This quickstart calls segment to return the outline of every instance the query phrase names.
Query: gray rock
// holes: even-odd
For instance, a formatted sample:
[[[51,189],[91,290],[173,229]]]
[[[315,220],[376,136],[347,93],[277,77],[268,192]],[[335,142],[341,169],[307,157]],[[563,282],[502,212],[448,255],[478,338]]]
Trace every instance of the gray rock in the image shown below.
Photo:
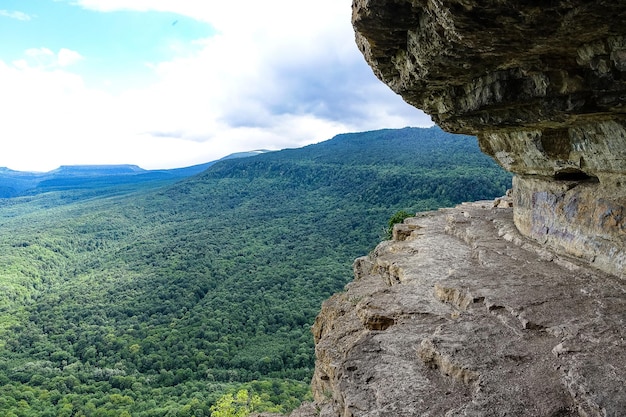
[[[483,135],[494,131],[549,130],[547,154],[561,154],[561,140],[558,129],[610,120],[622,114],[626,84],[623,75],[626,71],[626,27],[622,24],[626,6],[621,2],[602,0],[591,2],[580,0],[544,2],[529,2],[489,0],[353,0],[353,20],[357,44],[377,76],[410,103],[432,115],[436,123],[448,130]]]
[[[325,302],[314,326],[317,363],[312,385],[320,415],[329,417],[456,416],[622,416],[626,406],[626,284],[614,276],[598,271],[578,259],[554,252],[520,235],[513,224],[511,208],[493,208],[493,202],[478,202],[426,214],[405,221],[416,227],[405,240],[382,242],[370,255],[355,261],[355,279],[345,290]]]
[[[555,248],[586,259],[595,258],[597,268],[624,276],[626,235],[623,222],[626,203],[626,40],[626,3],[612,0],[585,1],[579,0],[540,2],[457,0],[353,0],[353,20],[357,44],[376,75],[409,103],[427,112],[443,128],[452,132],[477,135],[481,149],[504,167],[521,177],[514,186],[516,197],[516,223],[523,234]]]
[[[626,3],[606,0],[586,1],[515,2],[504,0],[353,0],[353,22],[358,46],[376,75],[409,103],[428,112],[439,125],[448,131],[477,135],[482,150],[516,175],[511,195],[493,202],[468,203],[451,209],[419,214],[394,229],[394,240],[381,243],[371,254],[354,262],[355,280],[324,303],[313,328],[316,345],[316,366],[312,387],[320,417],[489,416],[626,416],[626,132]]]

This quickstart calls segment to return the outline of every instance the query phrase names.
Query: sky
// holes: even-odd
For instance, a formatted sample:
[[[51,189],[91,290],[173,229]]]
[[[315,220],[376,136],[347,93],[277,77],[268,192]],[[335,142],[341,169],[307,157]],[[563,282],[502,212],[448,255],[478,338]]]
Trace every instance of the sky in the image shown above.
[[[231,153],[251,150],[295,148],[322,141],[341,133],[410,126],[432,126],[431,118],[410,106],[375,77],[356,47],[350,21],[352,0],[3,0],[0,6],[0,167],[30,171],[48,171],[63,165],[108,164],[134,164],[146,169],[174,168],[213,161]]]

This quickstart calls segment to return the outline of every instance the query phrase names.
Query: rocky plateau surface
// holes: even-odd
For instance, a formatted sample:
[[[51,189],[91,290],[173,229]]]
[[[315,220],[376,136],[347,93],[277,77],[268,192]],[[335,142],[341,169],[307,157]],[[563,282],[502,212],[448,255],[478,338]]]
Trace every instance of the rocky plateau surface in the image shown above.
[[[345,290],[325,302],[314,326],[317,363],[312,385],[316,403],[297,411],[293,416],[352,417],[471,416],[624,416],[626,411],[626,283],[619,278],[591,267],[579,259],[555,252],[521,235],[514,226],[512,209],[495,207],[492,202],[478,202],[421,214],[396,227],[393,240],[383,242],[368,256],[357,259],[354,264],[355,279]]]

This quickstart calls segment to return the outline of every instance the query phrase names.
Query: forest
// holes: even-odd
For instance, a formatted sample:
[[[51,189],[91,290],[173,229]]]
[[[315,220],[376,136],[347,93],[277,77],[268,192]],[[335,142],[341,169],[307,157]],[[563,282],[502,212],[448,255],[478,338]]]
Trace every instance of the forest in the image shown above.
[[[438,129],[409,128],[338,135],[333,139],[310,146],[221,161],[195,176],[106,186],[106,180],[0,200],[0,416],[69,416],[102,417],[210,416],[217,403],[245,391],[257,399],[256,410],[286,413],[310,397],[308,386],[314,368],[314,348],[310,329],[322,302],[352,279],[352,260],[372,250],[385,235],[388,221],[397,211],[417,212],[503,195],[512,178],[479,150],[475,138],[448,134]]]

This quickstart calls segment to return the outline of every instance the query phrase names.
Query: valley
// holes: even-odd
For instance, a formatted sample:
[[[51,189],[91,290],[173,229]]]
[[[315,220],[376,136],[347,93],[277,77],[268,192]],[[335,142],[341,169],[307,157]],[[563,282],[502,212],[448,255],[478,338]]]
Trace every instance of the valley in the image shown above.
[[[76,181],[0,201],[0,414],[8,416],[209,416],[211,407],[221,396],[244,388],[260,396],[261,410],[286,413],[308,398],[314,363],[313,340],[310,329],[323,301],[352,279],[352,260],[369,252],[384,236],[388,219],[399,210],[415,212],[504,195],[512,177],[479,151],[475,138],[444,133],[438,128],[423,129],[407,128],[340,135],[316,145],[220,161],[187,178],[171,176],[152,181],[132,181],[130,176],[113,185],[104,178],[89,182]]]

